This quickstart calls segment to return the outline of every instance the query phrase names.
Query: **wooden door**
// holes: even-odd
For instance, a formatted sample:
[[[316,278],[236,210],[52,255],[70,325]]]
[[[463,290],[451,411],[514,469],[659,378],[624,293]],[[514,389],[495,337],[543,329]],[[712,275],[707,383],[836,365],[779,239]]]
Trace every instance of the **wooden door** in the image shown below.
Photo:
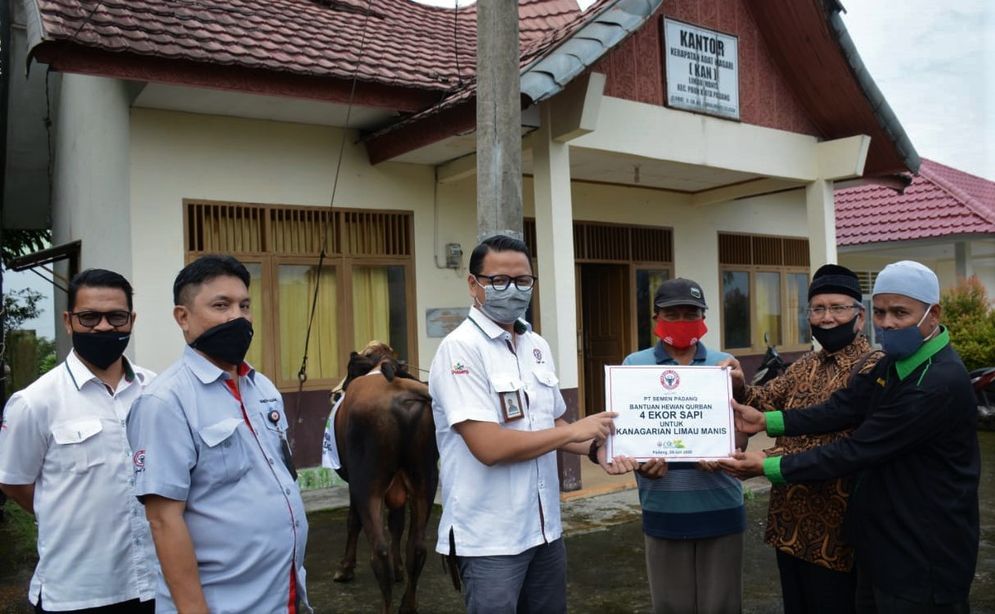
[[[628,266],[609,264],[581,264],[581,299],[583,351],[584,416],[604,410],[604,365],[619,365],[629,351],[630,299]]]

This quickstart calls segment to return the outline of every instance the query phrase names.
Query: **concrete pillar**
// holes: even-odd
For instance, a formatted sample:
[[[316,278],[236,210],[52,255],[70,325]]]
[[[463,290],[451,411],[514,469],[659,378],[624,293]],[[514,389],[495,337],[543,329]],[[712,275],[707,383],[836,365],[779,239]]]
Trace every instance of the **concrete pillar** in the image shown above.
[[[52,193],[52,215],[53,245],[81,239],[80,269],[105,268],[120,273],[140,290],[149,281],[132,279],[132,242],[130,201],[130,116],[133,93],[126,81],[66,73],[62,78],[55,123],[55,153]],[[61,313],[66,307],[65,295],[56,291],[55,300],[57,353],[60,359],[68,353],[71,343],[62,326]],[[60,266],[55,269],[61,274],[68,274],[68,267]],[[133,358],[135,342],[126,351]]]
[[[523,221],[521,187],[521,118],[518,11],[517,3],[506,0],[480,0],[477,4],[478,17],[477,94],[477,186],[478,240],[496,234],[505,234],[519,238],[523,238]]]
[[[569,157],[569,146],[553,139],[551,133],[551,106],[542,105],[542,124],[534,139],[533,161],[537,256],[539,265],[542,333],[552,349],[558,372],[560,388],[567,405],[566,420],[575,420],[579,415],[578,335],[572,210]],[[558,453],[561,489],[567,492],[581,488],[580,459],[576,455]]]
[[[973,268],[971,254],[971,245],[969,241],[957,241],[955,244],[955,268],[956,278],[959,280],[965,279],[973,275]]]
[[[554,141],[549,136],[549,107],[543,107],[543,124],[534,140],[533,161],[537,254],[542,298],[541,319],[543,336],[550,344],[556,361],[561,387],[574,388],[578,387],[576,297],[574,248],[572,226],[573,222],[568,145]]]
[[[810,266],[813,271],[825,264],[838,262],[837,258],[834,197],[832,181],[820,178],[808,184],[805,190],[809,244]]]

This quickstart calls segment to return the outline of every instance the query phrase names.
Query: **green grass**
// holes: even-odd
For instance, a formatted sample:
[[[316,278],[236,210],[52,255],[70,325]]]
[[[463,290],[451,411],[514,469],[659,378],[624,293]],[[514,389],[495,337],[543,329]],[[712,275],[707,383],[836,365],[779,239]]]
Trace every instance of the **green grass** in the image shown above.
[[[0,542],[6,542],[2,550],[7,550],[7,560],[15,559],[20,560],[26,557],[35,557],[36,553],[37,528],[33,517],[18,506],[12,501],[8,500],[4,506],[4,521],[0,526],[0,533],[4,538]]]

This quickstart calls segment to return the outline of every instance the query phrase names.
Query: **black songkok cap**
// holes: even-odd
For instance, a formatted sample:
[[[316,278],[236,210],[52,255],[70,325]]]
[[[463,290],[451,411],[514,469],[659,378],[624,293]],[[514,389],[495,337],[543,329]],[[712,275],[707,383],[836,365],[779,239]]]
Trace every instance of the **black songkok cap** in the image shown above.
[[[808,291],[808,299],[811,300],[813,296],[820,294],[842,294],[852,297],[859,302],[863,298],[859,280],[855,273],[845,267],[835,264],[826,264],[819,268],[814,275]]]

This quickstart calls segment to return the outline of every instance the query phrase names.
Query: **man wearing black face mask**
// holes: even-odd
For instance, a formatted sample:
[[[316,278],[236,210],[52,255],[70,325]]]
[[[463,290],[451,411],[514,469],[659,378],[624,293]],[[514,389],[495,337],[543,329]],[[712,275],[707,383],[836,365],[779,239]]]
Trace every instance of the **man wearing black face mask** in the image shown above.
[[[74,347],[66,360],[9,399],[0,428],[0,489],[38,520],[39,561],[28,592],[37,612],[85,610],[89,612],[153,612],[156,569],[151,537],[132,491],[132,455],[123,427],[131,405],[155,374],[133,364],[123,356],[135,319],[132,304],[132,287],[124,277],[111,271],[90,268],[70,280],[64,323]]]
[[[854,611],[856,579],[853,569],[853,551],[842,535],[843,516],[853,485],[853,479],[848,476],[831,480],[772,486],[765,540],[775,548],[786,614],[803,614],[827,611],[842,614]],[[824,402],[835,391],[845,387],[858,371],[869,371],[880,358],[861,331],[864,321],[861,289],[857,276],[847,268],[828,263],[817,270],[809,287],[808,317],[813,337],[822,348],[804,355],[790,366],[786,372],[763,386],[746,386],[737,362],[732,359],[735,398],[740,402],[766,410],[794,410]],[[798,453],[830,443],[849,434],[848,430],[796,437],[779,436],[774,447],[764,452],[772,456]]]
[[[128,419],[128,437],[136,451],[135,493],[144,503],[162,570],[156,594],[157,608],[163,611],[198,612],[311,612],[305,593],[303,560],[308,527],[286,436],[287,422],[280,393],[267,378],[243,361],[252,339],[248,270],[231,256],[203,256],[180,271],[174,284],[174,316],[188,345],[181,359],[164,372],[136,403]]]
[[[724,469],[740,478],[763,474],[775,484],[810,482],[856,474],[857,482],[847,508],[845,535],[857,554],[857,612],[953,614],[970,611],[968,597],[977,560],[979,533],[978,486],[980,471],[976,402],[967,372],[950,343],[948,331],[940,324],[940,291],[936,274],[918,262],[902,261],[888,265],[878,274],[873,291],[873,315],[877,338],[886,354],[869,372],[858,374],[846,388],[836,391],[827,401],[800,410],[763,412],[734,402],[737,431],[795,436],[853,429],[849,436],[815,448],[786,456],[747,452],[720,462]]]

